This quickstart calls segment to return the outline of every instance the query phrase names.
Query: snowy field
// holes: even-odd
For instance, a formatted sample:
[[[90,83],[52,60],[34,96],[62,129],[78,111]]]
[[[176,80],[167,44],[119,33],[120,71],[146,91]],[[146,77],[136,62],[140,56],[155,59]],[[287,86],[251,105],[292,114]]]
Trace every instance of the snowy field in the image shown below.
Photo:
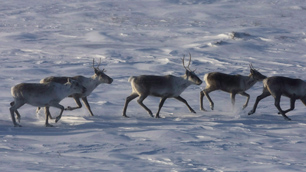
[[[236,95],[236,107],[232,111],[229,94],[217,91],[210,94],[215,103],[215,110],[206,112],[199,111],[199,92],[205,87],[205,83],[199,86],[192,85],[181,94],[198,113],[192,115],[184,104],[173,99],[167,99],[161,111],[161,119],[152,118],[133,99],[127,110],[128,119],[121,116],[125,99],[131,92],[131,87],[128,81],[129,76],[145,74],[164,75],[170,74],[179,76],[184,74],[181,58],[190,52],[192,56],[191,69],[195,69],[198,76],[202,79],[205,73],[216,71],[232,74],[248,75],[250,63],[263,74],[267,76],[279,75],[296,78],[306,79],[306,1],[300,0],[146,0],[67,0],[53,1],[16,0],[1,2],[0,11],[0,95],[0,171],[124,171],[149,172],[232,171],[275,171],[279,172],[306,171],[306,108],[300,101],[296,101],[296,109],[287,114],[293,121],[286,121],[278,114],[271,96],[260,102],[255,115],[246,115],[251,110],[257,96],[262,93],[262,83],[257,83],[247,91],[251,96],[248,108],[241,110],[246,98]],[[106,74],[114,79],[113,84],[100,84],[88,98],[95,116],[91,117],[85,107],[74,111],[65,111],[62,118],[58,123],[50,122],[54,127],[44,127],[44,115],[42,109],[37,115],[33,106],[26,105],[19,109],[22,128],[14,127],[9,112],[9,103],[13,100],[10,93],[10,87],[22,82],[37,82],[46,76],[66,76],[83,75],[89,77],[93,75],[92,60],[102,58],[101,67],[107,70]],[[148,97],[144,102],[155,114],[160,98]],[[74,106],[75,102],[70,97],[60,102],[66,106]],[[289,98],[282,97],[281,106],[285,109],[289,108]],[[203,106],[209,110],[209,103],[205,97]],[[51,108],[51,112],[54,116],[59,113],[58,109]]]

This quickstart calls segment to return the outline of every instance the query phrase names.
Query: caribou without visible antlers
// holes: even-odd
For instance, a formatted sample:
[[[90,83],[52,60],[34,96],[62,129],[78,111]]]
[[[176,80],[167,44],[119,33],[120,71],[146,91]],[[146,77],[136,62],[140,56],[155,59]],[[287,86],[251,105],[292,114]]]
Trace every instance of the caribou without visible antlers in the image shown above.
[[[196,113],[189,105],[186,100],[181,97],[180,95],[186,88],[192,84],[200,85],[202,82],[193,71],[190,70],[191,56],[189,52],[190,59],[189,57],[189,62],[187,67],[185,66],[184,61],[185,55],[182,60],[183,62],[183,66],[186,71],[184,76],[178,77],[171,75],[162,76],[146,75],[134,76],[130,77],[128,81],[131,83],[132,89],[132,94],[126,98],[126,100],[123,111],[123,117],[127,117],[126,113],[127,107],[129,102],[137,97],[139,97],[137,101],[149,114],[152,118],[153,115],[150,109],[146,107],[143,103],[144,99],[148,96],[152,96],[161,97],[158,110],[155,117],[160,118],[159,114],[162,107],[164,103],[167,98],[174,98],[182,102],[187,105],[187,106],[191,112]]]
[[[250,72],[249,76],[235,75],[231,75],[218,72],[214,72],[205,74],[204,77],[204,81],[206,82],[206,86],[204,90],[200,92],[200,109],[204,111],[205,111],[204,107],[203,106],[203,98],[205,94],[208,100],[209,100],[211,109],[213,110],[214,108],[214,104],[212,100],[209,95],[210,92],[217,90],[219,90],[230,93],[232,105],[234,106],[235,102],[235,98],[236,94],[240,94],[243,96],[247,97],[246,103],[244,104],[243,109],[248,105],[249,100],[250,96],[245,91],[252,87],[256,82],[261,81],[267,77],[265,76],[260,73],[250,65]]]
[[[96,68],[95,66],[95,62],[93,58],[93,64],[92,68],[94,69],[94,75],[93,75],[89,78],[83,76],[65,77],[55,77],[53,76],[42,79],[40,82],[41,83],[55,82],[63,84],[69,78],[76,80],[82,85],[86,88],[86,92],[82,93],[75,93],[68,96],[74,98],[75,101],[78,106],[76,107],[72,107],[68,106],[65,110],[73,110],[81,108],[82,106],[80,99],[82,99],[82,100],[89,112],[91,116],[94,116],[89,104],[87,98],[97,86],[103,83],[111,84],[114,80],[105,74],[106,70],[104,69],[100,70],[99,67],[101,63],[101,58],[99,63]],[[47,106],[47,111],[49,111],[48,107]]]
[[[286,113],[293,110],[295,107],[295,101],[299,98],[306,107],[306,82],[300,79],[295,79],[286,77],[278,76],[272,76],[274,77],[269,77],[263,80],[263,90],[262,94],[258,96],[255,103],[253,109],[247,114],[251,115],[251,114],[255,113],[259,101],[271,95],[274,97],[275,101],[275,105],[281,115],[287,120],[291,120],[290,118],[286,116]],[[281,109],[280,104],[280,99],[282,95],[290,98],[290,108],[286,110],[285,111]]]
[[[71,94],[78,93],[83,93],[87,90],[76,81],[67,79],[65,84],[61,84],[53,82],[48,83],[44,84],[34,83],[22,83],[15,86],[11,88],[11,93],[14,99],[11,103],[10,111],[13,123],[15,127],[21,127],[21,125],[17,124],[15,119],[14,112],[16,113],[18,122],[20,123],[20,113],[16,110],[25,104],[29,104],[34,106],[43,107],[48,107],[52,106],[61,109],[60,115],[56,119],[60,118],[64,110],[63,106],[58,103],[66,97]],[[46,127],[53,126],[48,123],[48,116],[51,114],[45,110],[46,119],[45,123]]]

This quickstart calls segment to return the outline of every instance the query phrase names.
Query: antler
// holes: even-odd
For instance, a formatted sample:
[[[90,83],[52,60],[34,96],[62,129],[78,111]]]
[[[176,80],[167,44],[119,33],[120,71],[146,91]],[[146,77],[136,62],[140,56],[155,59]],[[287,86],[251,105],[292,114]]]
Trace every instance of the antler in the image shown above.
[[[95,72],[99,72],[98,71],[102,72],[106,72],[106,69],[104,69],[100,70],[99,67],[101,64],[101,59],[100,57],[100,61],[98,65],[97,66],[96,68],[94,65],[95,61],[93,58],[93,67],[95,70]]]
[[[95,61],[93,57],[93,66],[91,67],[95,68],[94,63]]]
[[[97,69],[99,69],[99,67],[101,64],[101,59],[100,57],[100,61],[97,67],[96,68]],[[94,66],[95,60],[93,58],[93,68],[95,68]]]
[[[189,61],[187,68],[190,70],[189,65],[190,67],[191,59],[191,54],[189,52],[189,58],[190,56]]]
[[[184,60],[185,56],[184,54],[182,60],[181,58],[183,65],[183,66],[187,71],[187,69],[184,64]]]
[[[182,58],[183,66],[186,70],[192,71],[191,70],[189,67],[191,62],[191,55],[189,52],[190,59],[189,57],[189,62],[186,68],[186,65],[185,67],[184,61],[185,55],[183,55],[183,60]]]
[[[255,69],[252,64],[251,62],[249,65],[250,69],[255,70]]]

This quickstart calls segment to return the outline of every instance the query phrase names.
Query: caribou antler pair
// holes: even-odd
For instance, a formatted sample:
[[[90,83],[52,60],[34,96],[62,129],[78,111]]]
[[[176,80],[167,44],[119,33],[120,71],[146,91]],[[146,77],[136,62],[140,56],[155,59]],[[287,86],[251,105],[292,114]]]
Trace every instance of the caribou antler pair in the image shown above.
[[[253,67],[252,63],[250,63],[249,66],[251,71],[254,71],[258,72],[258,70]]]
[[[101,65],[101,57],[99,63],[96,68],[94,65],[95,61],[93,58],[93,68],[99,70],[99,66]],[[102,69],[102,72],[106,72],[106,70],[104,69]]]
[[[253,66],[251,62],[249,65],[250,69],[255,70],[256,70]]]
[[[192,70],[189,68],[191,61],[191,55],[189,52],[189,61],[187,67],[186,67],[184,63],[185,57],[185,56],[184,54],[182,59],[183,65],[183,66],[186,70],[190,71],[194,71],[193,72],[197,70]]]

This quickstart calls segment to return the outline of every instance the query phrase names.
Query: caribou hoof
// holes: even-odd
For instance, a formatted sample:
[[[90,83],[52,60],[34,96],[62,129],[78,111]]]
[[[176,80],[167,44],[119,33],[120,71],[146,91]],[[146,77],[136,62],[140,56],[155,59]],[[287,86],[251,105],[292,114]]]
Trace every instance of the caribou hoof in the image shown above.
[[[285,120],[291,121],[292,120],[288,117],[284,117]]]
[[[207,110],[201,107],[200,110],[203,111],[207,111]]]
[[[149,115],[154,118],[154,116],[152,112],[151,111],[147,113],[149,114]]]
[[[251,115],[255,112],[251,110],[248,114],[249,115]]]
[[[55,127],[53,125],[49,124],[45,124],[45,127]]]
[[[14,127],[23,127],[21,125],[16,123],[15,125],[14,123]]]
[[[57,123],[61,118],[62,117],[56,117],[55,123]]]
[[[63,110],[72,110],[72,107],[68,106],[68,107]]]

